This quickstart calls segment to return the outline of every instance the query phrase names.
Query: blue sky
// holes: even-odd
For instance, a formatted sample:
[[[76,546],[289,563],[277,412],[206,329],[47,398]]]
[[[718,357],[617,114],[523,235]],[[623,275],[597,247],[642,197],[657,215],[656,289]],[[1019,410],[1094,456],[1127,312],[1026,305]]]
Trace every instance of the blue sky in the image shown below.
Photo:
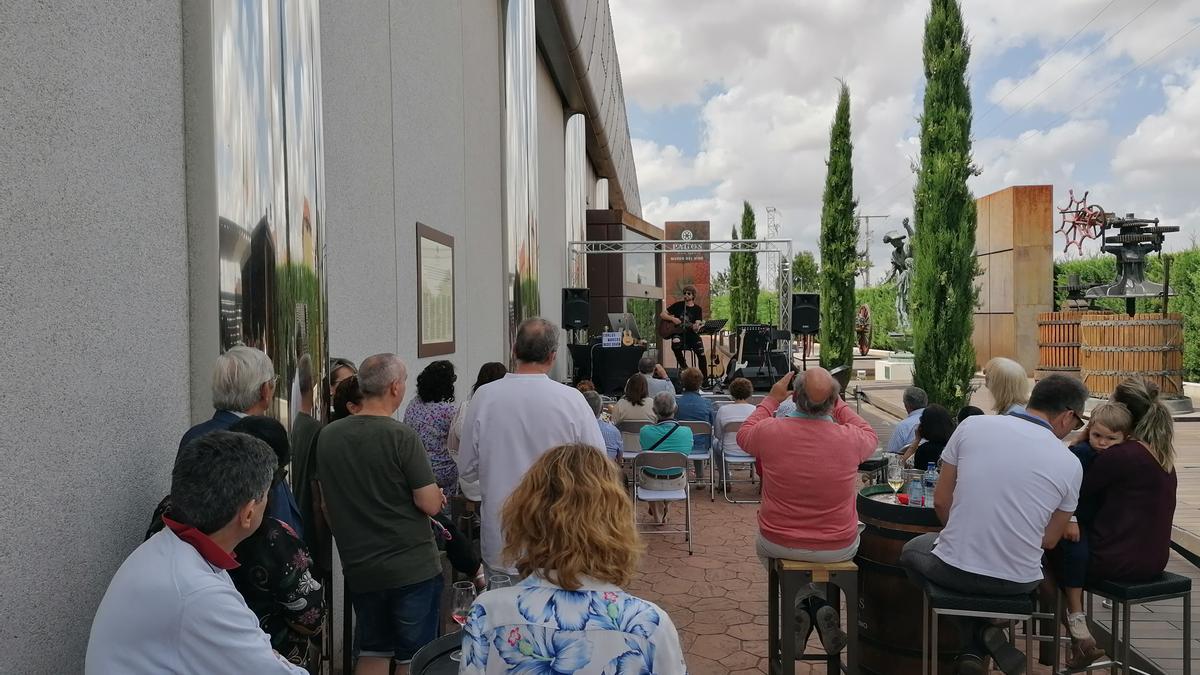
[[[929,0],[840,0],[831,4],[790,0],[610,0],[646,219],[660,225],[667,220],[706,219],[722,234],[739,217],[743,198],[750,201],[764,224],[766,205],[779,209],[783,235],[793,239],[796,250],[815,250],[830,125],[840,77],[851,87],[856,186],[861,212],[891,216],[873,223],[872,257],[882,265],[888,250],[879,238],[911,212],[911,161],[918,154],[917,123],[922,97],[921,34]],[[1200,229],[1200,59],[1200,3],[1193,0],[965,0],[963,9],[972,42],[971,82],[974,107],[974,156],[983,173],[971,183],[977,197],[1012,184],[1052,183],[1057,204],[1065,204],[1068,189],[1087,190],[1105,209],[1156,216],[1185,229],[1170,245],[1184,247]]]

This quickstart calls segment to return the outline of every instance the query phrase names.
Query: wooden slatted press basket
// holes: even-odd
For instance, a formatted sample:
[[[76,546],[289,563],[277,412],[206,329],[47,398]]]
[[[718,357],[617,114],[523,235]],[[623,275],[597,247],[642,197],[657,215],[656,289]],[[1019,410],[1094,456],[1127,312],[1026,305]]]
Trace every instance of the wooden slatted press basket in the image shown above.
[[[1129,316],[1108,314],[1085,314],[1080,321],[1081,349],[1080,366],[1083,381],[1094,397],[1107,398],[1121,381],[1129,377],[1141,377],[1155,382],[1164,397],[1181,396],[1183,392],[1183,330],[1182,315],[1171,313],[1166,315],[1155,313]]]
[[[1039,313],[1037,318],[1039,357],[1034,379],[1038,380],[1053,373],[1060,373],[1079,378],[1080,364],[1080,323],[1083,312],[1064,311]]]

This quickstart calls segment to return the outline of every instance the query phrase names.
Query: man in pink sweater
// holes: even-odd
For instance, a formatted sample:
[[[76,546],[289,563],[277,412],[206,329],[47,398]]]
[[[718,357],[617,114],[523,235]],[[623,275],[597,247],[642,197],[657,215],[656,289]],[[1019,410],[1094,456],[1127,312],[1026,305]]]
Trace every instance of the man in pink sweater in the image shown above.
[[[778,381],[737,433],[738,446],[758,459],[762,482],[762,504],[758,515],[759,529],[756,548],[760,559],[777,558],[823,563],[844,561],[853,558],[859,546],[860,527],[856,507],[859,464],[875,451],[878,437],[870,425],[840,399],[838,384],[824,368],[814,368],[796,375],[790,372]],[[827,653],[839,653],[847,641],[835,610],[815,594],[815,586],[804,593],[797,610],[797,641],[804,644],[814,622]],[[785,417],[775,418],[774,413],[787,396],[794,377],[796,410]]]

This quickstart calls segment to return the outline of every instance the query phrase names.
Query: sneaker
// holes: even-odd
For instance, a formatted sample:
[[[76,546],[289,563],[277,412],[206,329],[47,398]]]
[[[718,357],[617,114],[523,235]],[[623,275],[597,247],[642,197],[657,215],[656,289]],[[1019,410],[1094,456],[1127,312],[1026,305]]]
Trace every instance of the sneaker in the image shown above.
[[[1094,639],[1090,638],[1079,640],[1072,638],[1069,655],[1066,662],[1069,669],[1085,669],[1093,663],[1106,655],[1105,651],[1097,646]]]
[[[797,599],[795,607],[795,651],[797,660],[803,656],[810,636],[813,630],[813,623],[810,609],[808,603],[808,598]]]
[[[1006,675],[1024,675],[1026,671],[1026,655],[1009,643],[1008,639],[1001,628],[996,626],[986,626],[981,635],[983,644],[991,655],[999,669]]]
[[[813,610],[813,617],[820,640],[827,654],[833,655],[841,653],[848,641],[847,635],[840,625],[840,618],[836,610],[824,600],[813,596],[810,600],[810,606]]]

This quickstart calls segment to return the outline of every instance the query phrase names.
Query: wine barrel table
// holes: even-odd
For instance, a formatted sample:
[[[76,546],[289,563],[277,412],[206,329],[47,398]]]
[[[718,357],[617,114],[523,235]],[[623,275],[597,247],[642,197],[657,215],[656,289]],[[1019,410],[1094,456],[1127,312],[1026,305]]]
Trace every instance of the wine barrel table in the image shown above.
[[[1060,373],[1079,378],[1080,368],[1080,323],[1083,313],[1079,312],[1041,312],[1037,316],[1039,357],[1034,379],[1039,380],[1051,374]]]
[[[940,531],[941,524],[932,508],[911,507],[895,503],[890,487],[881,485],[864,487],[857,496],[858,515],[865,526],[855,561],[859,569],[859,663],[861,672],[877,675],[917,675],[921,673],[922,612],[923,600],[921,589],[910,581],[898,562],[903,545],[920,534]],[[961,640],[951,621],[942,621],[939,636],[938,672],[948,675],[953,672],[955,658],[962,649]]]
[[[1165,315],[1155,313],[1134,315],[1086,314],[1080,320],[1081,349],[1080,368],[1083,381],[1093,397],[1107,398],[1121,381],[1130,377],[1141,377],[1156,383],[1163,397],[1177,397],[1183,395],[1183,323],[1181,314],[1169,313]]]

